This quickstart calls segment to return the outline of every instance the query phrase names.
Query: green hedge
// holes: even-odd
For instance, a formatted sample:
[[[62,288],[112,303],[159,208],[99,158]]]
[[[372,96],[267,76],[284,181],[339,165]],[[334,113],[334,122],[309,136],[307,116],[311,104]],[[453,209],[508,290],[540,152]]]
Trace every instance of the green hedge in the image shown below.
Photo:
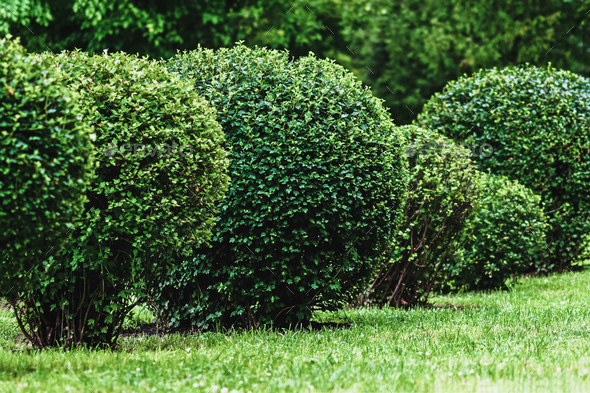
[[[78,52],[65,52],[55,57],[47,56],[46,63],[58,68],[71,89],[80,92],[80,102],[86,117],[95,127],[96,138],[94,146],[99,155],[95,176],[87,192],[86,212],[71,241],[63,252],[46,260],[39,273],[43,278],[34,289],[23,296],[21,304],[29,335],[39,347],[58,344],[114,345],[125,314],[145,296],[145,282],[165,278],[165,274],[182,254],[189,255],[192,246],[200,246],[209,240],[216,213],[215,203],[225,194],[229,179],[227,175],[228,153],[223,149],[224,137],[213,110],[196,92],[192,84],[180,80],[155,61],[119,53],[91,56]]]
[[[425,126],[435,128],[458,141],[477,145],[490,144],[494,151],[492,156],[478,161],[480,167],[491,170],[491,174],[504,175],[525,185],[541,196],[551,228],[547,235],[551,252],[547,263],[539,266],[543,271],[555,268],[562,269],[570,265],[580,253],[583,236],[590,231],[590,99],[588,80],[566,71],[557,70],[551,67],[539,68],[526,66],[514,68],[483,70],[470,77],[464,77],[448,84],[442,92],[433,96],[419,116],[419,122]]]
[[[157,303],[169,323],[191,323],[201,327],[224,326],[242,326],[252,328],[267,324],[284,325],[309,320],[313,307],[328,309],[350,301],[362,288],[382,259],[383,251],[391,244],[405,195],[407,172],[405,160],[402,156],[401,136],[379,101],[349,73],[332,62],[310,56],[291,63],[287,52],[239,46],[215,51],[201,49],[178,55],[167,63],[169,69],[194,83],[197,89],[218,111],[218,117],[232,148],[231,185],[228,195],[220,205],[221,212],[210,249],[201,248],[176,271],[170,273],[169,286],[157,295]]]
[[[443,266],[456,250],[458,245],[455,241],[464,226],[474,204],[481,195],[481,184],[477,181],[479,177],[469,156],[471,152],[434,131],[411,126],[400,127],[405,139],[406,152],[409,162],[410,175],[407,198],[404,210],[404,219],[399,228],[398,242],[390,249],[387,261],[382,265],[367,292],[357,299],[357,305],[370,305],[402,307],[426,304],[430,291],[439,289],[446,278]]]
[[[28,284],[24,275],[47,254],[59,250],[82,211],[85,199],[83,195],[91,174],[92,150],[90,143],[91,126],[81,118],[81,112],[77,104],[78,94],[68,91],[58,73],[53,68],[45,67],[37,60],[30,58],[16,40],[9,36],[0,40],[0,253],[0,296],[9,291],[13,294]]]
[[[548,253],[545,237],[548,227],[541,204],[541,198],[516,181],[511,181],[504,177],[497,177],[482,173],[480,182],[483,188],[483,194],[474,208],[458,240],[463,245],[444,268],[449,271],[451,285],[456,289],[477,290],[505,289],[507,280],[511,278],[516,279],[518,275],[526,271],[533,271],[539,267]]]

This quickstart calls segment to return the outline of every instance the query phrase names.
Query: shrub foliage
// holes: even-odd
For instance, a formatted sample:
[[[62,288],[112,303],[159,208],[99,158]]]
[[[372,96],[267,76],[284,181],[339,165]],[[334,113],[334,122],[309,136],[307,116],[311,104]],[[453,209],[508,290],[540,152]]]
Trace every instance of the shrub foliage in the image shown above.
[[[385,99],[397,124],[412,123],[420,109],[434,93],[441,91],[447,82],[455,80],[465,73],[470,74],[482,68],[501,67],[529,63],[544,65],[551,61],[559,67],[584,73],[588,70],[584,43],[590,26],[583,23],[590,1],[573,2],[558,0],[548,0],[541,3],[533,0],[499,0],[493,1],[471,0],[406,0],[402,1],[380,0],[353,0],[342,2],[336,14],[341,16],[340,22],[342,38],[350,50],[345,47],[337,58],[373,88],[374,94]],[[557,43],[558,37],[567,37]],[[332,35],[328,30],[324,36]]]
[[[59,250],[84,207],[84,192],[90,176],[91,164],[90,125],[82,120],[80,110],[76,104],[78,95],[66,89],[58,73],[54,70],[43,67],[40,61],[30,58],[16,40],[7,37],[0,40],[0,259],[0,280],[1,296],[9,291],[14,293],[27,284],[23,277],[47,252]]]
[[[527,66],[514,68],[483,70],[473,75],[448,84],[442,92],[433,96],[419,116],[419,122],[426,126],[440,129],[445,134],[459,141],[481,145],[488,142],[494,149],[494,155],[479,162],[480,167],[491,170],[493,174],[504,175],[525,185],[541,196],[552,229],[548,233],[548,243],[551,251],[549,261],[540,269],[565,268],[579,255],[583,237],[590,229],[590,122],[590,97],[587,80],[569,72],[556,70],[552,67],[540,68]]]
[[[171,273],[168,287],[159,293],[157,301],[170,323],[190,322],[201,327],[234,325],[255,328],[262,324],[282,325],[310,319],[312,307],[327,308],[350,301],[378,265],[384,251],[391,243],[404,199],[407,175],[399,134],[379,101],[348,72],[333,63],[310,56],[291,63],[287,53],[238,45],[234,48],[215,51],[201,49],[179,55],[168,62],[170,70],[193,82],[198,90],[218,111],[218,116],[232,150],[230,171],[232,180],[229,192],[220,205],[221,211],[210,248],[201,248],[178,269]]]
[[[534,271],[542,262],[548,251],[545,240],[545,232],[548,226],[542,209],[540,197],[516,181],[511,181],[501,176],[497,177],[482,173],[480,181],[483,188],[483,195],[477,202],[458,240],[462,245],[444,268],[450,272],[450,281],[456,289],[476,290],[505,289],[507,280],[512,277],[516,279],[517,275],[525,271]]]
[[[197,94],[192,84],[178,80],[157,62],[120,53],[91,56],[79,52],[65,53],[46,60],[53,68],[58,67],[71,89],[80,92],[80,99],[88,120],[95,126],[96,138],[95,145],[99,158],[92,184],[87,191],[86,212],[71,241],[63,252],[46,260],[39,272],[45,279],[38,282],[35,288],[21,297],[20,319],[29,338],[40,347],[56,344],[114,345],[125,315],[145,294],[145,281],[161,278],[181,254],[208,241],[215,218],[215,203],[227,189],[227,154],[223,147],[224,137],[213,110]]]
[[[381,267],[367,291],[357,299],[357,305],[368,304],[399,307],[425,304],[431,291],[440,287],[444,278],[443,266],[452,255],[459,245],[455,240],[463,228],[474,203],[480,196],[480,185],[467,149],[457,145],[451,140],[433,131],[412,126],[401,127],[406,143],[406,154],[408,158],[410,175],[407,198],[404,210],[404,219],[399,228],[398,242],[389,251],[387,260]]]

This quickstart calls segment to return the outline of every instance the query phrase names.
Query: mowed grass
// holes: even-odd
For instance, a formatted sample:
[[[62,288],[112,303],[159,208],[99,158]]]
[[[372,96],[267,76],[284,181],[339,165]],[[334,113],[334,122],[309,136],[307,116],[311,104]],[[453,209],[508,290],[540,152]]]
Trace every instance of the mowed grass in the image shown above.
[[[47,392],[190,392],[322,392],[326,391],[351,392],[586,392],[590,390],[590,271],[542,278],[524,279],[509,292],[475,293],[433,298],[433,303],[463,307],[398,310],[364,309],[317,315],[319,321],[350,321],[351,327],[338,329],[217,333],[182,335],[128,337],[122,340],[119,352],[89,350],[28,352],[25,346],[16,342],[19,332],[11,315],[5,310],[0,316],[0,391]]]

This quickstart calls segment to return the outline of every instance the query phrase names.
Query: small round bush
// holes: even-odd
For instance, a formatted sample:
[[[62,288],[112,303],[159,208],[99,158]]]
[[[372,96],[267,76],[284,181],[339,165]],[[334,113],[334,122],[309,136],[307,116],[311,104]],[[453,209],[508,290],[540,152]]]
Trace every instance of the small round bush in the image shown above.
[[[280,326],[310,319],[313,307],[325,309],[347,303],[361,290],[382,259],[383,252],[390,246],[405,197],[407,171],[399,133],[379,100],[350,73],[332,62],[310,56],[289,62],[288,53],[238,45],[234,48],[215,51],[200,49],[179,55],[167,62],[169,69],[194,83],[198,92],[215,107],[232,151],[230,173],[232,179],[229,193],[220,205],[221,211],[210,248],[202,248],[178,270],[171,273],[168,290],[160,294],[159,303],[170,323],[189,322],[201,327],[222,326],[241,326],[251,328],[269,324]]]
[[[226,193],[229,180],[227,175],[228,155],[223,147],[224,137],[214,111],[196,92],[193,85],[172,75],[158,62],[121,53],[92,56],[79,52],[65,52],[55,57],[47,57],[46,62],[59,69],[70,88],[80,92],[80,104],[85,110],[85,116],[95,127],[96,139],[94,143],[98,158],[95,174],[87,193],[86,212],[72,239],[63,252],[46,260],[43,267],[45,278],[24,300],[25,317],[32,337],[40,347],[57,343],[99,345],[113,345],[125,315],[145,294],[145,281],[157,282],[180,256],[208,241],[215,221],[216,203]]]
[[[493,156],[478,161],[480,167],[499,175],[504,175],[525,185],[541,196],[551,228],[547,238],[551,252],[547,263],[542,265],[542,269],[565,268],[580,254],[583,235],[590,231],[590,95],[588,80],[570,72],[557,70],[551,67],[539,68],[526,66],[513,68],[482,70],[471,77],[464,77],[447,85],[443,92],[436,94],[425,106],[419,117],[420,124],[437,129],[458,141],[481,146],[488,143],[493,149]]]
[[[28,56],[17,40],[7,37],[0,39],[0,250],[0,286],[2,295],[9,291],[16,294],[26,282],[23,277],[47,252],[59,250],[84,207],[84,193],[91,174],[91,164],[90,125],[82,120],[81,113],[76,103],[78,95],[68,90],[54,68],[44,67],[41,62]]]
[[[410,175],[407,198],[404,210],[404,219],[399,228],[398,242],[388,252],[389,257],[381,267],[366,293],[359,297],[357,305],[371,305],[401,307],[406,307],[426,304],[430,291],[439,289],[445,277],[442,266],[453,254],[458,245],[455,241],[462,229],[474,203],[481,195],[481,188],[475,168],[469,156],[469,151],[434,131],[413,126],[400,127],[405,141],[405,153],[408,158]]]
[[[516,181],[511,181],[501,176],[494,176],[482,173],[480,181],[483,188],[483,194],[474,207],[458,240],[462,245],[445,268],[450,274],[450,283],[455,289],[480,290],[505,289],[507,280],[511,278],[517,279],[517,275],[525,271],[533,271],[538,267],[549,252],[545,240],[547,224],[543,211],[540,197]]]

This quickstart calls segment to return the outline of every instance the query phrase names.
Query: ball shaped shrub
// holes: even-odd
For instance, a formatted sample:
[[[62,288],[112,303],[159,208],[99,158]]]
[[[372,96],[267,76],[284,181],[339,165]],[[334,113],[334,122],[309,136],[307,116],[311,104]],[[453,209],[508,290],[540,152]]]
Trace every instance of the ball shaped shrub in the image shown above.
[[[17,40],[7,37],[0,39],[0,287],[0,294],[17,292],[27,281],[23,277],[47,252],[59,250],[84,207],[84,193],[91,174],[91,157],[92,149],[90,143],[91,126],[82,120],[81,113],[77,105],[78,95],[66,89],[58,73],[50,67],[44,67],[41,62],[28,56]]]
[[[462,230],[474,204],[481,195],[481,186],[468,150],[434,131],[413,126],[402,126],[401,130],[405,141],[405,153],[408,158],[410,177],[403,219],[399,227],[399,235],[396,245],[389,250],[387,259],[378,272],[368,290],[357,299],[357,305],[370,305],[404,307],[426,304],[430,291],[439,289],[445,279],[443,265],[454,253],[458,245],[455,241]]]
[[[456,140],[482,146],[487,143],[493,147],[493,156],[478,161],[480,167],[495,174],[504,175],[525,185],[541,196],[551,228],[548,232],[548,241],[551,252],[544,269],[567,267],[579,254],[583,235],[590,231],[590,95],[589,80],[569,72],[557,70],[550,66],[543,68],[525,66],[513,68],[482,70],[471,77],[464,77],[447,85],[444,90],[431,98],[418,118],[420,124],[437,129]]]
[[[125,315],[145,294],[145,281],[158,281],[177,259],[178,255],[187,254],[192,247],[204,244],[209,240],[215,220],[216,203],[228,189],[228,153],[223,149],[224,136],[213,109],[197,94],[193,85],[172,75],[159,62],[119,53],[91,56],[78,52],[65,52],[45,60],[59,70],[71,89],[80,92],[80,103],[85,109],[85,116],[95,127],[96,139],[93,144],[98,154],[98,163],[92,183],[87,192],[86,212],[71,241],[63,252],[45,261],[44,268],[46,278],[26,300],[27,318],[39,346],[46,346],[60,341],[68,344],[113,345]],[[36,302],[41,304],[39,312],[32,305]]]
[[[450,272],[450,281],[455,289],[480,290],[504,289],[509,278],[517,279],[517,275],[525,271],[533,271],[538,267],[549,252],[545,240],[546,230],[548,226],[541,204],[541,198],[516,181],[511,181],[501,176],[494,176],[482,173],[480,182],[483,188],[483,194],[474,207],[458,240],[462,245],[444,268]]]
[[[227,196],[220,204],[221,211],[210,248],[201,248],[175,272],[171,272],[169,289],[159,294],[159,303],[170,323],[190,322],[198,326],[241,326],[252,328],[268,324],[281,325],[308,320],[314,307],[326,309],[349,301],[363,286],[381,260],[383,252],[391,243],[405,197],[407,176],[400,135],[380,101],[349,72],[330,61],[320,60],[312,56],[290,62],[288,53],[238,45],[234,48],[215,51],[201,49],[177,55],[168,62],[169,69],[192,82],[199,93],[215,107],[232,152],[230,169],[231,183]]]

